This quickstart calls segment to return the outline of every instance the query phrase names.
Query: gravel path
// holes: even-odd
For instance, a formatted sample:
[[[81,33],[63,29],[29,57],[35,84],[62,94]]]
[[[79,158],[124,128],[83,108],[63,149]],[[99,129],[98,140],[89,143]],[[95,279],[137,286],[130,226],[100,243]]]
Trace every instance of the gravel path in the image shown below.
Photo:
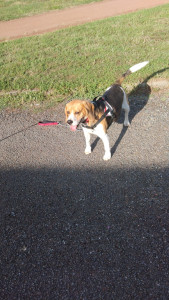
[[[0,41],[6,40],[15,39],[25,36],[30,36],[40,34],[47,32],[51,32],[63,28],[73,26],[80,24],[110,17],[126,13],[135,11],[141,9],[149,8],[168,3],[168,0],[126,0],[107,0],[96,3],[92,3],[62,10],[51,11],[43,14],[9,21],[5,22],[4,21],[0,22]]]
[[[168,166],[169,158],[168,148],[169,144],[169,99],[164,95],[130,97],[131,107],[130,117],[132,121],[130,129],[123,129],[122,120],[110,127],[109,133],[112,150],[112,159],[107,162],[102,161],[103,149],[102,142],[93,137],[92,154],[88,156],[84,156],[84,138],[81,131],[72,134],[67,127],[46,127],[34,126],[7,139],[1,140],[1,200],[0,204],[1,212],[1,280],[0,299],[61,299],[65,300],[132,299],[169,299],[169,238],[168,234],[169,224],[169,189],[168,180],[169,170]],[[64,103],[57,106],[56,111],[49,111],[37,115],[29,113],[1,112],[1,139],[6,137],[39,120],[47,119],[64,120]]]

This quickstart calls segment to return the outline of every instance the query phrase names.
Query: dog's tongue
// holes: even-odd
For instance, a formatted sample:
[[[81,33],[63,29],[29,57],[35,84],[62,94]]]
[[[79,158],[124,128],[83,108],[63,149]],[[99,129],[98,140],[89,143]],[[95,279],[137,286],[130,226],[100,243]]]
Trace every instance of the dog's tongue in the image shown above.
[[[77,127],[77,125],[71,125],[70,127],[71,131],[76,131]]]

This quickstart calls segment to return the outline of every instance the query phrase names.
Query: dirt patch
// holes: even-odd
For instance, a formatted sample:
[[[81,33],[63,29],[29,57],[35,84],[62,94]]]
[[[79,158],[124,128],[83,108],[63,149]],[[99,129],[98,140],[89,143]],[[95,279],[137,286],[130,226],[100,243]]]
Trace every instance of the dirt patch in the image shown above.
[[[149,81],[149,85],[153,88],[155,89],[159,89],[161,90],[169,88],[169,81],[165,79],[161,78],[162,79],[158,78],[160,79],[152,79]]]

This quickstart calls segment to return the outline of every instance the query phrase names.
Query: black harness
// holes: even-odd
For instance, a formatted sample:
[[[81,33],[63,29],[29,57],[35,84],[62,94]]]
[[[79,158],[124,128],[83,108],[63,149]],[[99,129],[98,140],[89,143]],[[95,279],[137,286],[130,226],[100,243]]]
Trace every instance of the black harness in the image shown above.
[[[103,96],[102,96],[98,98],[98,96],[96,97],[91,101],[92,105],[93,103],[96,109],[100,107],[100,106],[104,106],[105,110],[105,111],[101,117],[94,125],[90,126],[86,125],[86,123],[82,123],[82,125],[84,128],[91,129],[95,129],[100,123],[104,118],[106,118],[109,113],[110,113],[110,118],[111,116],[113,122],[113,118],[114,120],[116,116],[115,115],[114,110],[110,104],[105,100]]]

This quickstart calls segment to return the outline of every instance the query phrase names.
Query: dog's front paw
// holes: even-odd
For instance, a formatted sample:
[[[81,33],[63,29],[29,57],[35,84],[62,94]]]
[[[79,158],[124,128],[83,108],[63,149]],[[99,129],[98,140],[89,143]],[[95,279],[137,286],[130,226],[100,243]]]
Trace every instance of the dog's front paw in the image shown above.
[[[91,153],[91,147],[86,147],[85,152],[86,156],[87,155]]]
[[[109,152],[107,153],[105,153],[104,157],[103,155],[103,160],[107,161],[108,160],[111,158],[111,153]]]

